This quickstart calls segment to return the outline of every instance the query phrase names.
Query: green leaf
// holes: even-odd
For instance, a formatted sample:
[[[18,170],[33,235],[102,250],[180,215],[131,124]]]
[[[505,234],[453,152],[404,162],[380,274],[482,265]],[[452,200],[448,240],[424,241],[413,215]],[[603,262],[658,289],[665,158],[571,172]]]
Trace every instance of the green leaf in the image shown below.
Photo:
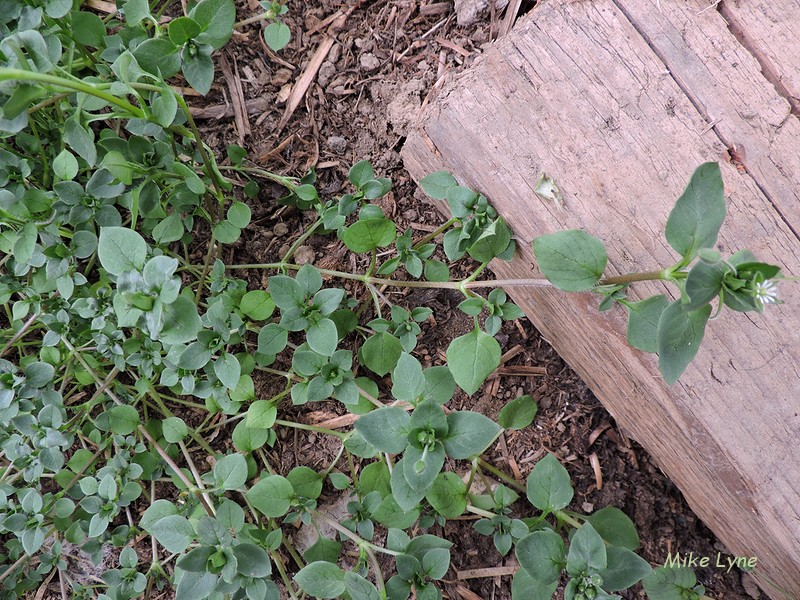
[[[118,405],[112,407],[109,411],[109,425],[112,432],[121,435],[127,435],[136,430],[141,421],[138,411],[134,407],[127,405]]]
[[[392,373],[392,396],[398,400],[403,400],[409,402],[413,402],[423,393],[425,386],[425,379],[422,367],[418,360],[410,354],[403,352],[400,357]]]
[[[715,244],[717,236],[726,215],[726,204],[723,191],[723,183],[718,163],[708,162],[698,167],[692,175],[686,189],[669,215],[665,231],[667,240],[673,248],[687,260],[693,258],[701,248],[710,248]]]
[[[127,0],[123,9],[126,25],[129,27],[134,27],[140,23],[143,19],[154,20],[150,12],[148,0]]]
[[[345,230],[342,240],[351,251],[358,253],[363,253],[370,252],[378,248],[387,246],[395,240],[396,236],[396,227],[394,222],[384,217],[359,220]]]
[[[590,523],[584,523],[572,537],[567,557],[567,572],[573,577],[577,577],[583,574],[595,574],[607,567],[607,555],[605,543]]]
[[[235,202],[228,208],[227,215],[227,220],[237,227],[243,229],[249,225],[251,220],[251,210],[248,205],[242,202]]]
[[[277,354],[286,348],[288,340],[288,332],[285,328],[273,323],[271,323],[264,326],[259,333],[257,351],[262,354],[273,355]]]
[[[235,428],[232,435],[232,441],[235,448],[241,452],[245,453],[254,451],[262,446],[269,440],[270,434],[270,430],[258,428],[251,428],[247,426],[246,422],[240,422]]]
[[[517,543],[515,553],[521,567],[534,579],[546,585],[559,581],[565,562],[565,552],[564,543],[560,535],[551,530],[540,530],[532,533],[522,539]]]
[[[450,553],[449,549],[441,548],[432,548],[423,555],[422,562],[422,568],[429,578],[436,580],[442,579],[449,569],[450,559]]]
[[[511,242],[511,231],[502,219],[499,217],[488,226],[484,228],[483,231],[476,241],[467,249],[468,253],[476,260],[483,262],[487,262],[499,256],[504,252]]]
[[[627,330],[627,340],[630,345],[645,352],[654,353],[658,351],[658,322],[662,313],[669,303],[665,295],[659,294],[638,302],[630,302],[625,305],[629,310]]]
[[[618,508],[609,506],[601,509],[590,515],[587,519],[606,542],[611,546],[617,546],[635,550],[639,545],[639,537],[634,524],[628,516]]]
[[[656,569],[649,575],[644,578],[642,582],[645,591],[649,600],[684,600],[687,596],[684,592],[691,591],[696,583],[696,577],[694,572],[691,568],[685,567],[661,567]]]
[[[321,494],[323,483],[323,478],[314,470],[306,466],[296,466],[287,475],[287,479],[291,484],[294,491],[297,496],[313,499],[317,499]]]
[[[244,456],[238,453],[230,454],[218,459],[213,469],[214,478],[217,486],[224,490],[233,490],[242,488],[247,480],[248,471],[247,462]]]
[[[176,443],[184,439],[188,434],[188,427],[184,421],[178,417],[168,417],[162,421],[162,434],[165,440],[170,443]]]
[[[355,424],[355,428],[367,442],[380,451],[395,454],[403,452],[407,445],[407,437],[410,430],[411,417],[405,410],[399,407],[388,406],[377,409],[359,417]]]
[[[53,172],[58,178],[65,181],[74,179],[78,172],[79,166],[77,160],[72,153],[65,149],[64,148],[53,161]]]
[[[449,457],[456,459],[464,459],[471,458],[480,454],[494,441],[501,430],[500,426],[487,417],[479,413],[470,411],[458,411],[447,415],[448,430],[447,435],[442,441],[446,452]]]
[[[382,598],[375,586],[369,582],[362,576],[352,571],[347,571],[343,574],[347,592],[352,600],[381,600]]]
[[[410,511],[416,507],[425,495],[426,491],[419,492],[412,488],[407,481],[404,475],[405,468],[404,465],[406,459],[404,457],[396,463],[391,475],[391,487],[392,495],[400,508],[406,511]]]
[[[319,535],[316,541],[303,555],[304,559],[309,563],[319,561],[324,561],[336,564],[341,552],[342,544],[335,540],[329,539]]]
[[[180,581],[177,586],[175,594],[175,600],[196,600],[200,598],[207,598],[210,596],[217,584],[218,576],[212,573],[206,572],[186,572],[182,576]]]
[[[48,16],[55,19],[60,19],[67,15],[70,11],[73,3],[72,0],[46,0],[45,5],[45,11]]]
[[[178,344],[187,343],[195,339],[202,326],[195,304],[187,296],[179,296],[176,300],[166,307],[163,316],[163,326],[159,336],[160,340],[166,344]]]
[[[423,373],[425,380],[425,384],[422,396],[422,401],[431,401],[440,404],[444,404],[449,401],[453,397],[455,389],[455,381],[448,367],[444,366],[433,366],[425,369]]]
[[[104,46],[104,37],[106,33],[105,23],[94,13],[83,11],[78,12],[73,12],[71,16],[72,22],[72,27],[71,32],[77,42],[86,46],[101,48]]]
[[[246,494],[248,501],[258,510],[266,516],[276,518],[282,516],[287,513],[290,507],[292,498],[294,497],[294,490],[291,483],[285,478],[279,475],[268,475],[252,486]]]
[[[711,313],[712,308],[709,304],[697,310],[689,312],[684,311],[680,301],[674,301],[665,308],[659,320],[658,329],[658,339],[659,369],[666,383],[670,385],[675,383],[696,355],[703,338],[705,326]]]
[[[184,229],[180,216],[176,213],[172,213],[164,219],[159,222],[153,229],[152,236],[155,241],[159,244],[168,244],[179,240],[183,237]]]
[[[294,579],[303,591],[313,597],[327,599],[332,598],[336,598],[343,594],[347,589],[344,579],[344,572],[334,564],[326,561],[317,561],[307,565],[296,574]]]
[[[237,572],[247,577],[260,578],[266,578],[271,574],[272,570],[269,556],[264,549],[254,544],[248,543],[240,543],[233,547],[233,553],[237,560]]]
[[[648,562],[628,548],[609,546],[607,550],[607,567],[599,572],[603,580],[603,590],[611,592],[626,589],[637,583],[653,571]]]
[[[601,279],[607,263],[607,255],[603,244],[599,239],[580,230],[566,230],[551,234],[543,235],[533,240],[533,248],[539,268],[548,280],[556,287],[565,291],[577,292],[590,290]]]
[[[103,268],[112,275],[120,275],[125,272],[133,270],[141,271],[143,269],[147,253],[147,246],[145,240],[136,231],[123,227],[103,227],[100,231],[98,247],[98,257]]]
[[[348,174],[348,178],[353,186],[360,189],[367,182],[374,179],[374,169],[368,160],[362,160],[351,167]]]
[[[268,46],[274,51],[279,51],[285,47],[289,42],[291,38],[291,31],[289,27],[282,22],[273,22],[264,29],[264,39]]]
[[[251,429],[269,429],[274,425],[277,415],[277,408],[272,402],[264,400],[256,400],[248,407],[247,414],[245,421],[247,427]]]
[[[488,375],[492,373],[500,364],[501,352],[500,345],[495,339],[476,327],[469,333],[453,340],[449,345],[446,354],[449,368],[456,383],[469,395],[475,393],[483,383]]]
[[[420,513],[420,508],[416,506],[408,510],[401,508],[392,495],[386,495],[371,514],[371,518],[375,521],[387,527],[394,527],[400,529],[405,529],[410,527],[418,520]]]
[[[181,68],[181,60],[180,47],[175,45],[167,38],[162,37],[148,39],[141,43],[133,52],[133,54],[141,69],[154,75],[160,75],[164,79],[174,76]]]
[[[434,447],[426,452],[409,445],[405,451],[403,461],[403,476],[412,490],[424,496],[432,485],[436,477],[443,467],[445,459],[445,452],[443,446],[437,442]]]
[[[223,385],[229,389],[234,389],[238,384],[241,373],[241,366],[237,358],[231,353],[226,352],[214,362],[214,370],[215,374]]]
[[[35,250],[36,243],[38,236],[38,229],[34,223],[28,221],[19,232],[19,236],[15,242],[13,248],[13,254],[16,261],[21,264],[27,264],[32,257]]]
[[[558,580],[548,583],[544,583],[534,578],[524,569],[519,569],[513,576],[511,588],[513,600],[551,600],[559,584]]]
[[[210,91],[214,76],[214,67],[213,62],[209,56],[199,51],[192,57],[185,50],[182,54],[182,65],[181,69],[187,82],[200,94],[205,95]]]
[[[378,375],[382,377],[395,368],[403,351],[400,341],[394,336],[386,332],[379,332],[367,339],[360,349],[361,358],[364,365]]]
[[[210,44],[214,49],[218,49],[225,45],[232,35],[236,17],[236,9],[233,0],[201,0],[190,12],[188,16],[195,20],[202,29],[202,34],[197,37],[199,42]]]
[[[150,528],[149,531],[163,547],[172,553],[180,553],[187,549],[193,540],[194,536],[194,531],[188,519],[180,515],[171,515],[163,518],[154,523]]]
[[[168,35],[171,41],[176,45],[181,46],[189,40],[194,39],[201,31],[201,27],[194,19],[187,17],[179,17],[169,22],[168,27]]]
[[[216,224],[213,230],[215,238],[222,244],[231,244],[237,241],[241,235],[241,229],[237,227],[227,220],[222,220]]]
[[[275,303],[273,302],[269,293],[262,290],[251,290],[243,295],[239,305],[241,311],[250,318],[256,321],[262,321],[268,319],[272,314],[275,308]]]
[[[283,275],[279,275],[268,278],[269,289],[273,302],[280,308],[285,311],[305,304],[305,294],[299,283],[293,278]]]
[[[64,123],[64,134],[66,142],[75,152],[88,163],[90,167],[95,165],[97,158],[97,151],[94,142],[94,136],[91,130],[84,127],[76,118],[68,118]]]
[[[498,422],[501,427],[508,430],[517,430],[522,429],[530,425],[538,412],[538,406],[535,400],[529,395],[523,395],[507,403],[501,410],[498,416]]]
[[[467,487],[463,480],[456,474],[449,471],[438,474],[431,488],[428,492],[426,498],[433,508],[440,514],[447,518],[451,519],[460,516],[465,512],[467,505],[466,497],[467,495]]]
[[[439,171],[430,174],[422,178],[419,183],[425,193],[433,199],[443,200],[447,198],[447,193],[449,189],[458,185],[456,180],[453,175],[446,171]]]
[[[323,318],[310,324],[306,331],[307,336],[306,340],[311,349],[324,356],[332,356],[335,351],[338,344],[338,332],[333,321],[327,318]]]
[[[430,259],[425,261],[424,275],[426,280],[433,282],[440,282],[449,281],[450,277],[449,267],[444,262],[434,259]]]
[[[573,491],[569,474],[552,453],[548,453],[545,457],[538,462],[528,478],[526,490],[529,501],[538,509],[549,512],[565,508],[573,498]]]
[[[711,264],[699,260],[690,270],[685,283],[685,291],[688,301],[683,303],[683,310],[688,311],[695,310],[710,302],[717,297],[722,289],[724,276],[730,269],[723,262]]]

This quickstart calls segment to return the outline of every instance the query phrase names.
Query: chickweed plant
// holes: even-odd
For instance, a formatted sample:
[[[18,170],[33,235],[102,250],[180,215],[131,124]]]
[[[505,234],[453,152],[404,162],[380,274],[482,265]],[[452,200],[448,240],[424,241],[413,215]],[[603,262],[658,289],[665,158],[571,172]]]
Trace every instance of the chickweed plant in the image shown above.
[[[333,199],[319,197],[313,171],[301,179],[273,174],[247,162],[244,149],[231,145],[223,167],[205,144],[181,95],[165,81],[178,73],[201,94],[210,91],[214,52],[225,44],[236,26],[267,19],[266,40],[275,49],[289,41],[281,2],[264,3],[264,15],[237,24],[233,0],[190,1],[182,17],[162,19],[174,2],[119,1],[119,12],[101,16],[70,0],[0,2],[0,323],[0,582],[2,598],[23,598],[55,577],[64,597],[126,599],[172,593],[177,600],[302,598],[437,599],[450,567],[452,542],[441,536],[449,520],[471,514],[477,532],[491,537],[500,558],[514,552],[520,566],[512,585],[515,600],[550,598],[562,582],[567,600],[603,600],[641,581],[651,600],[697,599],[705,592],[689,569],[652,567],[635,553],[639,540],[631,519],[611,506],[587,516],[568,510],[573,494],[569,474],[552,453],[541,459],[523,484],[481,457],[505,431],[526,428],[536,416],[536,402],[526,395],[507,403],[496,422],[477,412],[447,408],[457,389],[472,395],[500,363],[501,349],[495,337],[503,321],[523,316],[496,282],[476,280],[491,260],[513,257],[512,231],[484,197],[442,172],[425,177],[421,185],[432,198],[446,199],[454,217],[421,240],[398,228],[376,203],[392,186],[364,160],[349,169],[350,192]],[[681,259],[661,271],[603,278],[607,257],[601,242],[581,231],[556,232],[533,241],[539,265],[551,284],[566,291],[592,291],[602,295],[601,311],[619,303],[630,311],[628,341],[641,350],[658,353],[663,377],[672,384],[696,354],[714,300],[734,311],[759,311],[774,298],[779,268],[759,262],[746,250],[724,259],[712,248],[726,212],[719,169],[711,163],[699,167],[667,222],[666,237]],[[276,264],[225,265],[221,250],[239,239],[252,214],[243,197],[254,198],[264,178],[287,188],[282,202],[317,216]],[[472,331],[449,342],[444,365],[423,365],[415,354],[417,338],[430,322],[430,308],[389,305],[381,287],[455,289],[465,296],[459,308],[475,319]],[[306,429],[335,440],[339,454],[322,470],[300,465],[281,473],[265,451],[276,443],[278,428]],[[336,236],[351,252],[366,256],[364,273],[340,272],[295,264],[294,251],[312,235]],[[354,417],[345,431],[283,418],[285,406],[336,401]],[[664,294],[636,302],[626,299],[627,285],[649,278],[677,285],[681,299],[670,302]],[[292,543],[295,526],[333,528],[301,554]],[[100,576],[79,579],[68,565],[76,548],[102,567]],[[348,518],[334,519],[318,506],[322,494],[347,496]],[[269,270],[268,289],[250,289],[238,272]],[[451,281],[449,264],[464,259],[477,265],[465,280]],[[268,399],[256,396],[254,376],[271,379],[278,392]],[[244,183],[243,196],[234,194],[233,181]],[[489,476],[502,483],[475,488]],[[206,243],[204,259],[191,258]],[[484,297],[474,290],[495,287]]]

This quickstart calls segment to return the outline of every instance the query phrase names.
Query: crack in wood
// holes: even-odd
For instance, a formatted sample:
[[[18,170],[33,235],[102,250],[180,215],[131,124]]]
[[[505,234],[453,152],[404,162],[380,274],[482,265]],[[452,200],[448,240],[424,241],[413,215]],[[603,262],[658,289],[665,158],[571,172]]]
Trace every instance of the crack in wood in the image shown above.
[[[703,103],[692,90],[675,74],[670,59],[644,28],[640,26],[636,19],[626,8],[620,0],[611,0],[611,2],[621,13],[663,65],[671,78],[704,120],[709,123],[709,128],[729,151],[736,148],[736,142],[727,138],[722,132],[718,124],[721,119],[713,119],[704,108]],[[800,233],[775,200],[765,183],[760,180],[746,164],[736,165],[742,169],[768,201],[781,220],[799,241]],[[774,80],[768,76],[763,65],[758,56],[751,47],[741,41],[732,27],[732,22],[720,12],[720,16],[725,22],[732,34],[762,67],[762,72],[766,80],[775,87],[776,93],[788,101],[794,116],[795,106],[789,99],[791,96],[780,82],[780,78],[774,74]],[[782,94],[778,86],[784,89]],[[719,4],[716,11],[720,11]]]
[[[744,49],[748,51],[758,63],[764,77],[775,89],[776,93],[787,101],[791,108],[791,114],[800,118],[800,101],[789,92],[775,66],[767,57],[756,41],[750,38],[745,29],[733,13],[726,7],[725,3],[720,3],[716,8],[727,25],[728,29]]]

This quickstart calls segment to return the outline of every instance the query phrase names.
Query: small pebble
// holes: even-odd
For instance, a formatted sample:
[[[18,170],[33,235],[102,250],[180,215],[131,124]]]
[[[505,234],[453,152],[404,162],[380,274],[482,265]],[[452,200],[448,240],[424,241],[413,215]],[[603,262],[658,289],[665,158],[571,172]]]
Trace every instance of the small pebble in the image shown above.
[[[283,244],[279,249],[278,253],[280,257],[284,257],[288,252],[290,248],[290,244]]]
[[[273,228],[273,232],[275,236],[280,237],[285,236],[289,230],[288,225],[282,222],[278,222]]]
[[[376,69],[380,66],[380,61],[374,54],[370,53],[363,53],[360,58],[360,64],[362,68],[368,71]]]
[[[320,85],[324,88],[331,82],[336,73],[336,66],[330,61],[325,61],[321,66],[318,73],[317,78]]]
[[[296,264],[300,265],[309,264],[313,264],[315,257],[315,253],[312,247],[305,245],[301,245],[296,251],[294,257]]]
[[[343,137],[339,136],[332,136],[327,139],[327,145],[330,150],[336,154],[342,154],[346,151],[347,145],[347,141]]]

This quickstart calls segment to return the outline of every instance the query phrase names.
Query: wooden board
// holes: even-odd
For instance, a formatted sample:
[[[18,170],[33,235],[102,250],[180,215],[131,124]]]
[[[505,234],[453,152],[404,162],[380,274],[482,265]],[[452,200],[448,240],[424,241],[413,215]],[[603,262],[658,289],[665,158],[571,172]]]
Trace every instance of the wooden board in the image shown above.
[[[764,260],[781,264],[788,275],[800,275],[800,126],[783,92],[800,87],[791,58],[770,58],[776,69],[786,69],[787,81],[780,89],[764,76],[759,59],[739,41],[743,37],[707,1],[603,0],[581,1],[545,0],[466,72],[445,83],[428,104],[402,152],[408,169],[416,179],[438,169],[450,169],[463,183],[486,193],[513,229],[521,247],[513,263],[492,263],[498,278],[530,278],[534,262],[529,243],[535,236],[566,228],[582,228],[603,239],[609,249],[609,273],[649,270],[674,263],[676,257],[663,238],[665,219],[694,169],[705,160],[721,161],[729,207],[718,245],[725,254],[747,247]],[[756,578],[771,598],[800,598],[800,326],[798,289],[788,282],[779,289],[786,303],[759,315],[725,314],[711,323],[699,355],[678,383],[668,388],[658,376],[656,357],[629,348],[625,341],[625,317],[621,311],[597,314],[597,298],[588,294],[570,295],[542,287],[507,289],[558,352],[574,367],[622,426],[647,449],[682,490],[694,511],[713,529],[733,555],[758,558]],[[565,195],[562,207],[534,194],[535,183],[543,172],[554,179]],[[730,164],[728,149],[734,144],[746,154],[742,168]],[[665,291],[656,283],[632,288],[640,297]],[[767,38],[753,36],[776,57],[785,56]],[[780,20],[782,2],[762,3]]]

